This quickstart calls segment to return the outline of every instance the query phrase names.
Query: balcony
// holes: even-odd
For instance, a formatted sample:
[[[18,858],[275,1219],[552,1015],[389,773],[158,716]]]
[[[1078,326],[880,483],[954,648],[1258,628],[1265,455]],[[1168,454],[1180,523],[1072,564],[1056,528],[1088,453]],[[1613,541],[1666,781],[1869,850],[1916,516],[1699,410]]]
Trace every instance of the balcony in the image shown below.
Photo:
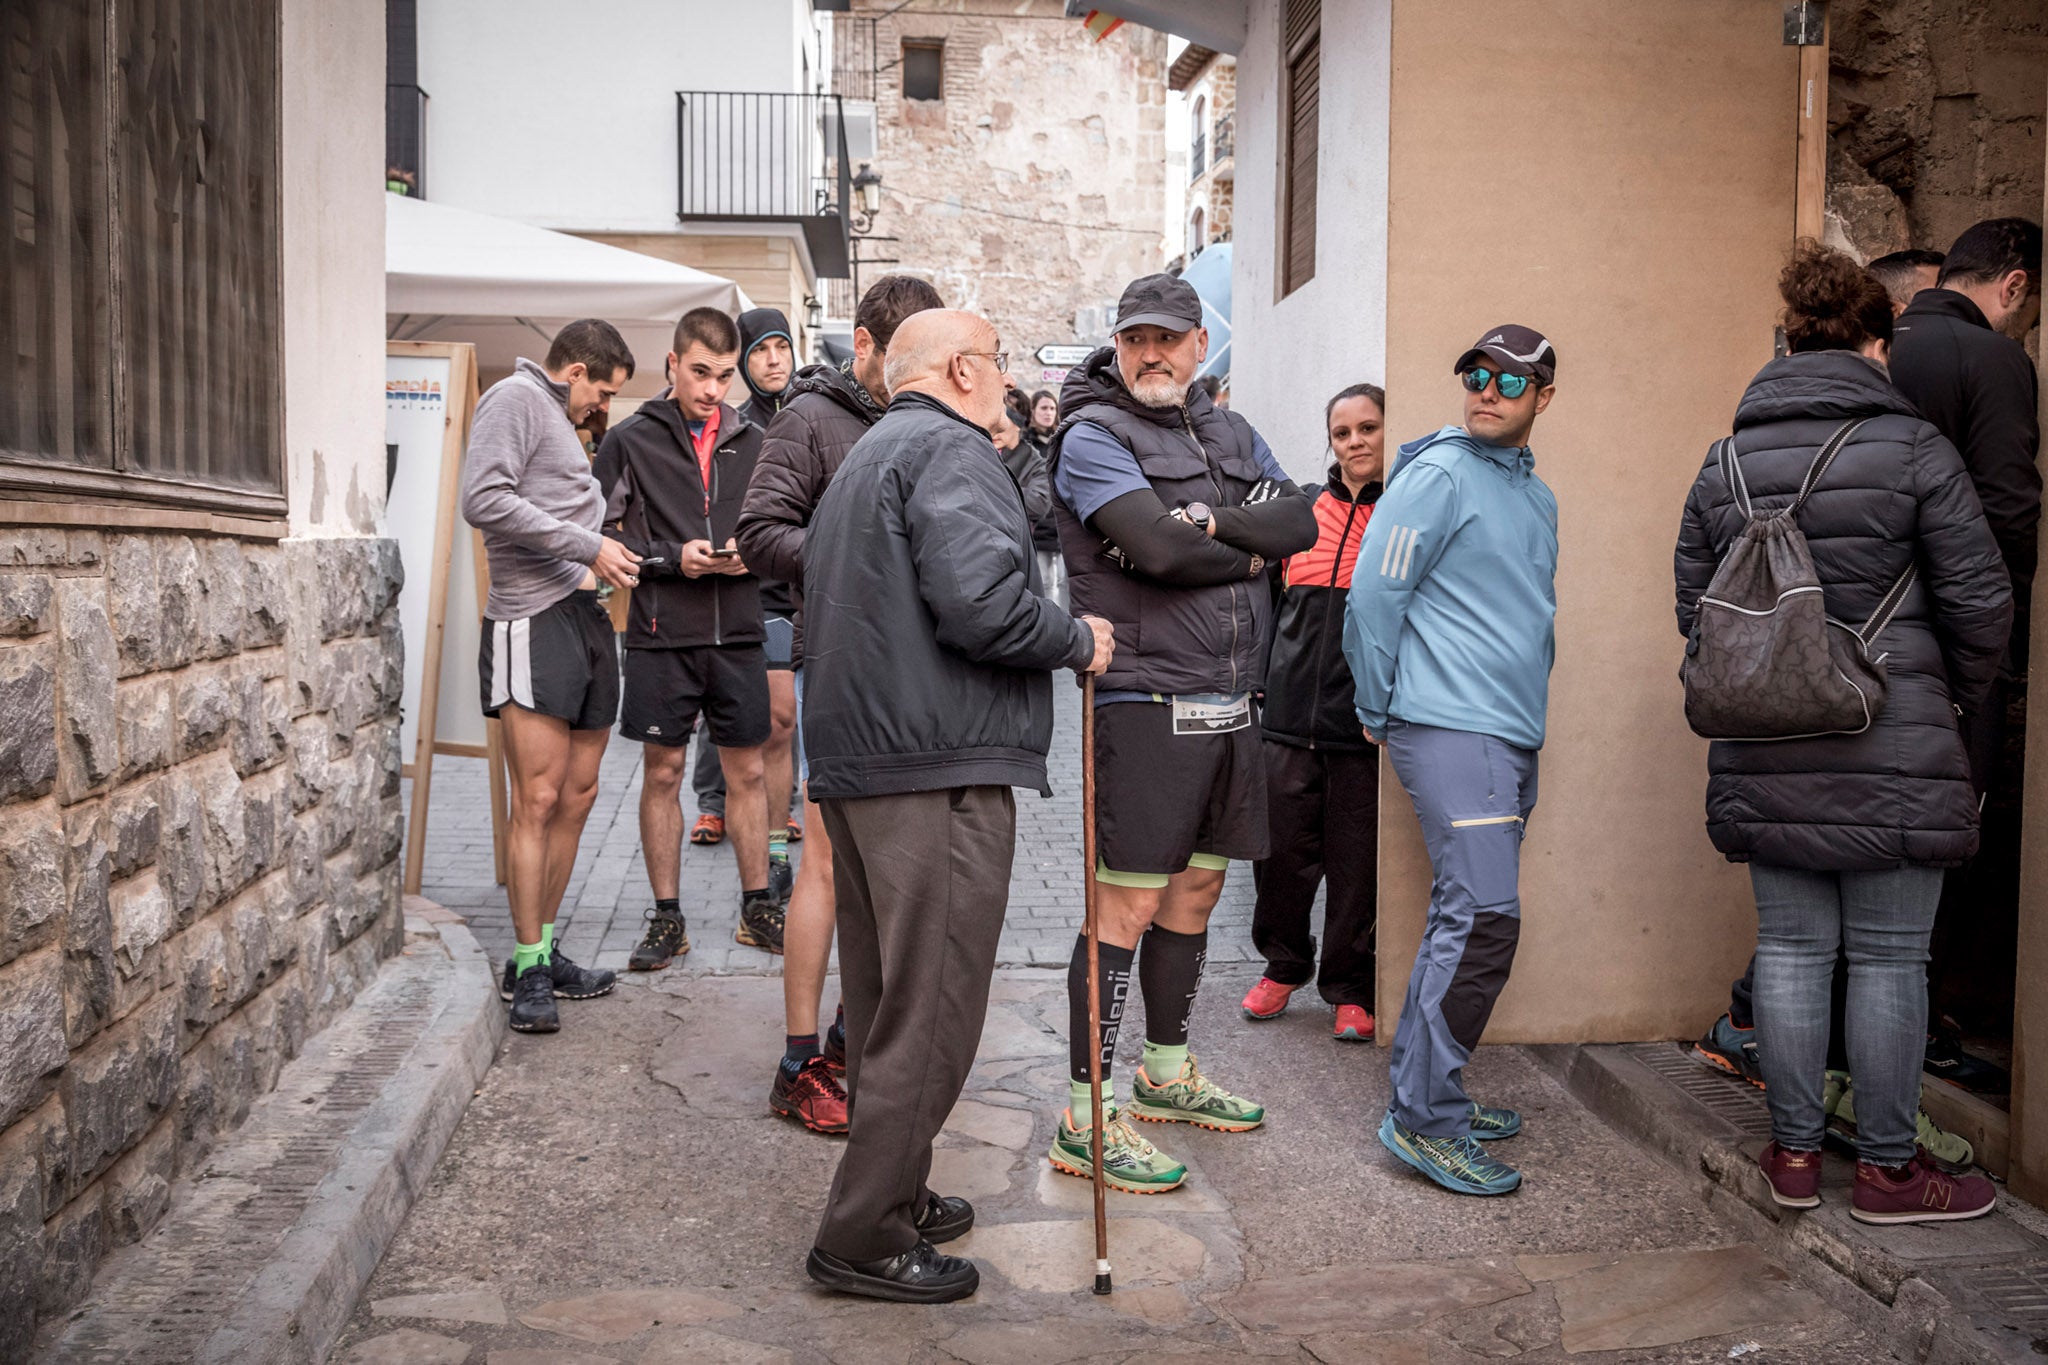
[[[1212,158],[1211,171],[1216,181],[1228,181],[1234,179],[1234,114],[1216,120],[1211,152]]]
[[[685,223],[794,224],[801,229],[817,277],[846,278],[851,272],[851,236],[847,210],[852,194],[844,102],[838,96],[797,93],[684,91],[676,93],[678,146],[678,220]]]
[[[1207,139],[1205,134],[1198,134],[1192,140],[1189,152],[1189,174],[1191,183],[1198,181],[1202,178],[1207,169],[1206,151]]]

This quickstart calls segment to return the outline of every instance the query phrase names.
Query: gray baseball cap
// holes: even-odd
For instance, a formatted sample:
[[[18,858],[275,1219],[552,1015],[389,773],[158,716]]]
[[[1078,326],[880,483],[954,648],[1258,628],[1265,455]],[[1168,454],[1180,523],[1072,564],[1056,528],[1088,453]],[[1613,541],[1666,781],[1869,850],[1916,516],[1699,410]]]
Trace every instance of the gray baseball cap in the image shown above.
[[[1202,321],[1202,303],[1195,289],[1180,278],[1162,273],[1142,277],[1129,283],[1121,296],[1113,332],[1119,332],[1139,325],[1152,325],[1178,332],[1186,332],[1198,328]]]
[[[1515,324],[1505,324],[1493,329],[1481,340],[1461,355],[1454,366],[1454,374],[1461,374],[1490,358],[1503,373],[1536,377],[1544,386],[1554,383],[1557,364],[1555,348],[1546,337],[1532,328]]]

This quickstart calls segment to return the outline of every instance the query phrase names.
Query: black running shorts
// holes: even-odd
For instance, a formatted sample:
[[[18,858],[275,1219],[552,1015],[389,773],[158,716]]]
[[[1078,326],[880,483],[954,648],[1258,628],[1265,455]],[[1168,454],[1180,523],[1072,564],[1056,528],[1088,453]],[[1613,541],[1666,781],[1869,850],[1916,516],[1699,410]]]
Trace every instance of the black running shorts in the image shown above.
[[[507,704],[563,720],[574,730],[605,730],[617,719],[620,687],[616,636],[610,616],[595,590],[577,590],[531,617],[512,620],[484,619],[479,652],[480,694],[484,715],[495,718]]]
[[[1095,712],[1098,861],[1109,872],[1144,876],[1171,875],[1184,871],[1198,852],[1219,859],[1261,860],[1270,851],[1261,735],[1256,721],[1244,728],[1217,734],[1175,735],[1170,703],[1131,701],[1101,705]]]
[[[771,727],[766,658],[761,644],[671,648],[625,649],[624,698],[619,733],[640,742],[673,747],[685,746],[700,713],[705,718],[712,743],[720,748],[747,748],[766,743]]]

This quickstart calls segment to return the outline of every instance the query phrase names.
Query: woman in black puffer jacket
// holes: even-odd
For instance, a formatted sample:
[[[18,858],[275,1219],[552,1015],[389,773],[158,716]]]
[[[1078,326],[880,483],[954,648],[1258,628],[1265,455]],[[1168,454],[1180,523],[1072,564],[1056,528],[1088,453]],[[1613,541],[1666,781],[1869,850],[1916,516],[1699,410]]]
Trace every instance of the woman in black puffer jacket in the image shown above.
[[[1831,976],[1838,950],[1848,957],[1847,1049],[1855,1081],[1859,1164],[1853,1214],[1866,1222],[1921,1221],[1932,1211],[1951,1218],[1989,1211],[1994,1195],[1981,1176],[1952,1180],[1917,1156],[1915,1123],[1926,1016],[1925,962],[1944,869],[1967,860],[1977,848],[1977,806],[1955,718],[1981,700],[2006,642],[2012,602],[2008,578],[1960,455],[1889,383],[1890,306],[1883,289],[1846,255],[1803,243],[1779,280],[1791,354],[1769,362],[1751,383],[1736,413],[1734,443],[1758,515],[1789,507],[1819,448],[1843,422],[1867,418],[1799,514],[1831,618],[1860,625],[1910,562],[1919,576],[1873,649],[1888,656],[1889,701],[1866,732],[1771,742],[1714,742],[1709,753],[1708,833],[1729,860],[1749,863],[1759,916],[1755,1011],[1774,1139],[1760,1158],[1780,1203],[1802,1208],[1817,1203]],[[1744,523],[1711,451],[1686,503],[1676,554],[1677,623],[1690,638],[1699,599]]]

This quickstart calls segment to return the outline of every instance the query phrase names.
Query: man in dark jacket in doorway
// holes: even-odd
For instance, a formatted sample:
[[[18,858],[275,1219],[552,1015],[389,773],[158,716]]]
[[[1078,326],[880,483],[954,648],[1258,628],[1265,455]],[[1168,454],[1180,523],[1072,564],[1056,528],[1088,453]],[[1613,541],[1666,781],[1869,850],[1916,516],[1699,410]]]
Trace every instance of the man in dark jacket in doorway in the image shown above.
[[[830,607],[812,616],[804,714],[811,791],[833,840],[854,1122],[807,1269],[820,1285],[865,1296],[927,1304],[965,1297],[979,1285],[975,1265],[932,1249],[973,1226],[966,1200],[938,1196],[927,1187],[933,1140],[956,1102],[978,1046],[1008,893],[1015,839],[1014,785],[1048,792],[1045,760],[1052,733],[1052,669],[1103,671],[1113,649],[1107,621],[1074,619],[1038,594],[1026,507],[988,435],[1003,410],[1001,343],[985,318],[934,309],[911,317],[896,334],[886,368],[890,412],[860,441],[821,500],[806,544],[806,601]]]
[[[914,277],[891,274],[870,286],[855,309],[854,358],[845,369],[813,365],[799,373],[771,426],[740,519],[738,539],[747,560],[759,573],[789,585],[795,608],[792,650],[796,694],[802,696],[805,616],[802,586],[807,529],[820,498],[850,450],[880,418],[889,400],[883,370],[893,335],[907,317],[943,305],[932,286]],[[839,1080],[846,1058],[843,1021],[820,1036],[818,1014],[831,952],[834,922],[833,859],[829,835],[810,808],[805,822],[807,847],[786,912],[784,978],[786,1045],[771,1086],[771,1111],[821,1133],[844,1133],[847,1128],[847,1095]]]

